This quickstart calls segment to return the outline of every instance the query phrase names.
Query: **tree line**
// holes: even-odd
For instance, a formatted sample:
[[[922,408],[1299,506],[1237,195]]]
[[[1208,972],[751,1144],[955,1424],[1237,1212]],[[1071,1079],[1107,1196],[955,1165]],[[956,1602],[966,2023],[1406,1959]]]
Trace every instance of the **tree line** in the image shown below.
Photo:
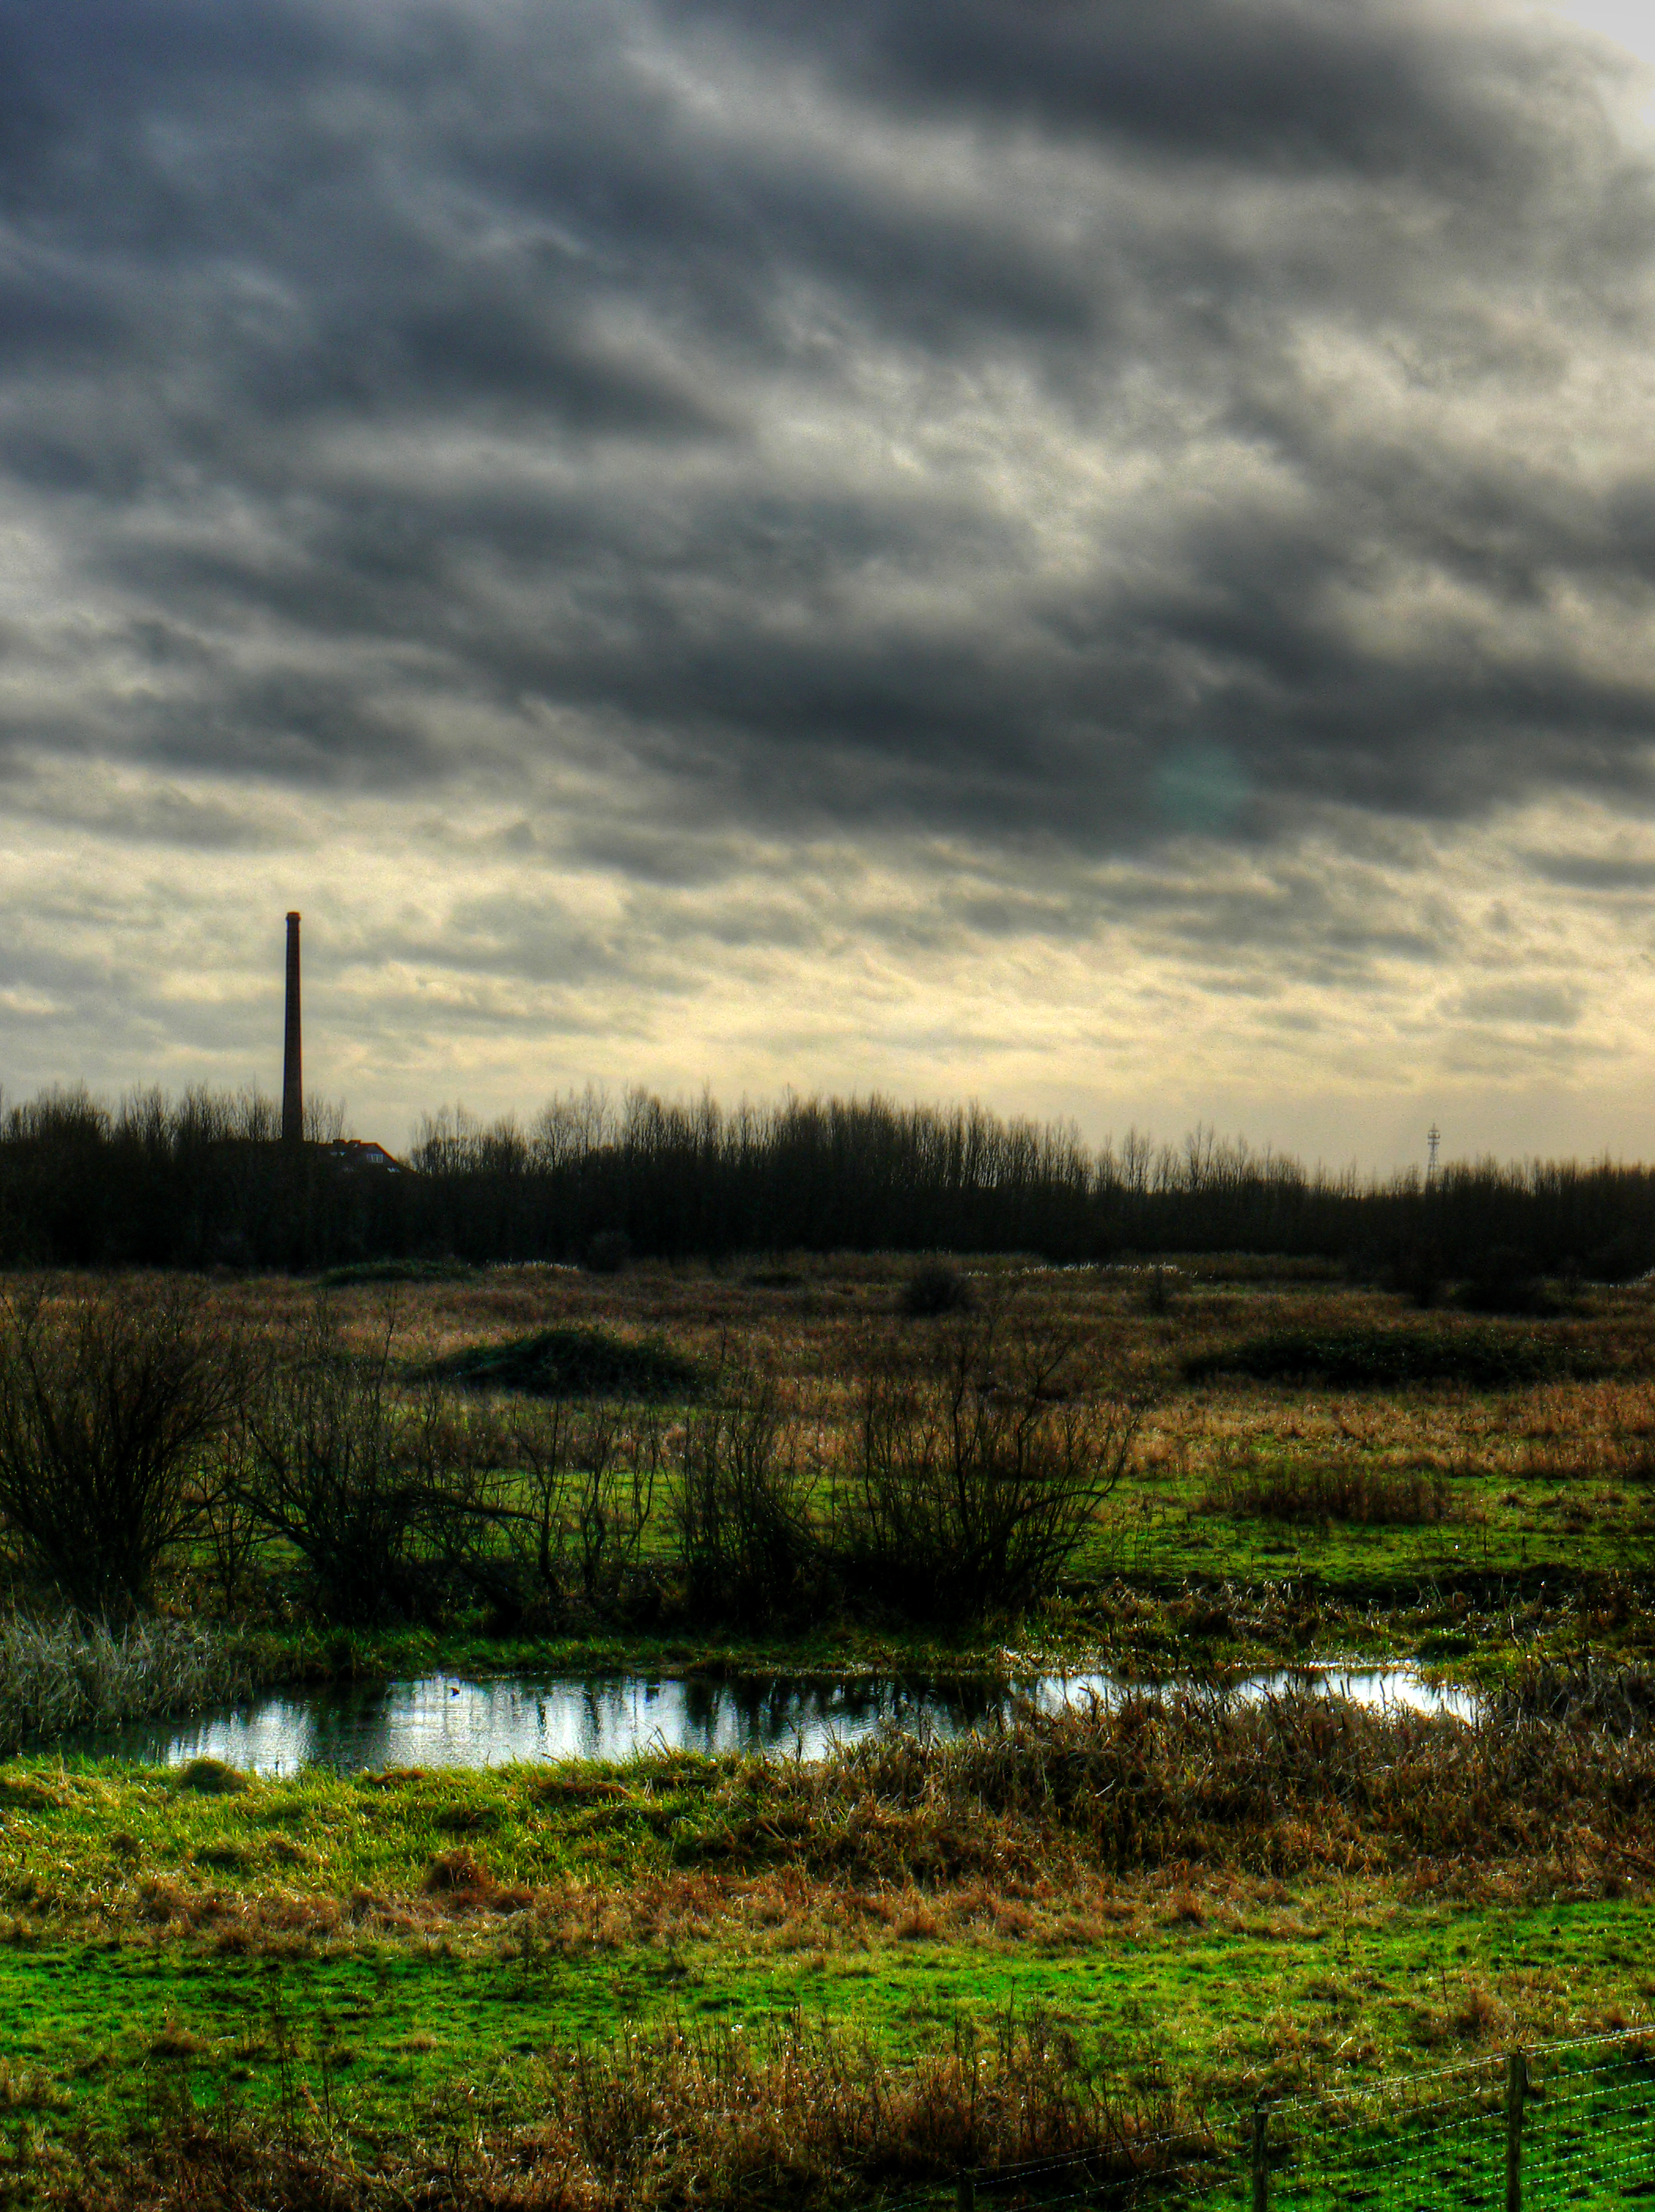
[[[1415,1274],[1471,1273],[1489,1264],[1625,1279],[1655,1264],[1655,1170],[1605,1161],[1469,1162],[1378,1177],[1315,1167],[1199,1129],[1175,1146],[1139,1134],[1091,1148],[1072,1126],[999,1116],[979,1106],[902,1105],[885,1098],[791,1097],[765,1105],[671,1103],[640,1089],[612,1102],[590,1093],[555,1100],[526,1127],[510,1116],[486,1123],[453,1109],[427,1118],[398,1170],[365,1168],[343,1146],[340,1110],[313,1108],[304,1146],[283,1146],[275,1103],[255,1094],[137,1092],[111,1105],[78,1090],[50,1091],[0,1112],[0,1265],[316,1267],[390,1259],[447,1256],[475,1263],[543,1261],[616,1264],[624,1255],[716,1259],[741,1252],[879,1249],[1032,1253],[1062,1263],[1235,1249],[1320,1258]]]

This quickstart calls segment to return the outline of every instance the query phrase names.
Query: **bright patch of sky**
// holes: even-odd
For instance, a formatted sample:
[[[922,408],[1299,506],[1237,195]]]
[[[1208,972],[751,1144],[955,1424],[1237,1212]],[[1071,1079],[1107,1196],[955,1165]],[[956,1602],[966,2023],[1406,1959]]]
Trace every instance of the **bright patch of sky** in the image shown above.
[[[1648,0],[1550,0],[1550,4],[1558,12],[1615,41],[1649,69],[1655,72],[1655,6]],[[1648,85],[1642,111],[1646,120],[1655,123],[1655,80]]]

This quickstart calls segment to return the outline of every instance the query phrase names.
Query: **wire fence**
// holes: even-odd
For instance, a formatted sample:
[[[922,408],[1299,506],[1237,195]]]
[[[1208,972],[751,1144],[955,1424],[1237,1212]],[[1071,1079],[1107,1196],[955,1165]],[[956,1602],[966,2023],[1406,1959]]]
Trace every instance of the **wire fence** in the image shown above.
[[[953,2194],[959,2212],[1012,2212],[1017,2207],[1236,2207],[1242,2212],[1584,2212],[1655,2201],[1655,2032],[1636,2031],[1542,2045],[1306,2100],[1268,2101],[1177,2136],[1121,2135],[1104,2150],[962,2174]]]

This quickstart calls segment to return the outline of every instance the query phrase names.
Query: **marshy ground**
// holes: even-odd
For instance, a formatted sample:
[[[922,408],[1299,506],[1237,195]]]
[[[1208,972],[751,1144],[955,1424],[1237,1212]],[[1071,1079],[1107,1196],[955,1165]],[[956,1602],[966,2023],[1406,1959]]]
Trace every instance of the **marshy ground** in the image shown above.
[[[1406,1656],[1504,1691],[1478,1727],[1286,1698],[1260,1709],[1151,1694],[1118,1711],[1028,1719],[982,1746],[868,1745],[819,1767],[663,1756],[623,1766],[248,1778],[206,1768],[165,1775],[28,1751],[0,1768],[0,1991],[10,2190],[161,2190],[114,2158],[117,2145],[195,2142],[206,2198],[231,2203],[248,2141],[288,2146],[259,2188],[351,2198],[452,2173],[449,2195],[575,2204],[753,2200],[756,2175],[785,2168],[794,2198],[850,2202],[1104,2125],[1363,2081],[1526,2040],[1655,2018],[1655,1749],[1644,1668],[1655,1648],[1655,1306],[1646,1288],[1561,1290],[1543,1318],[1421,1311],[1311,1267],[1219,1259],[1162,1270],[964,1269],[971,1293],[1074,1340],[1093,1375],[1148,1403],[1132,1466],[1070,1561],[1060,1595],[1025,1619],[917,1625],[847,1603],[832,1620],[732,1627],[673,1610],[667,1514],[640,1541],[669,1590],[644,1619],[578,1606],[541,1632],[475,1616],[345,1635],[305,1618],[290,1559],[256,1561],[245,1646],[262,1671],[728,1667],[923,1673],[1099,1660],[1142,1677],[1338,1656]],[[584,1331],[704,1373],[735,1362],[770,1376],[794,1431],[826,1468],[877,1349],[950,1325],[903,1312],[910,1263],[873,1257],[623,1273],[503,1268],[331,1290],[347,1334],[370,1346],[394,1298],[396,1356],[410,1370],[558,1330]],[[311,1305],[313,1285],[261,1280],[215,1287],[224,1316],[274,1336]],[[210,1565],[180,1566],[174,1609],[211,1609]]]
[[[1349,1283],[1330,1264],[1221,1255],[1155,1265],[1056,1269],[990,1259],[958,1266],[978,1306],[1002,1297],[1020,1327],[1063,1338],[1089,1372],[1150,1400],[1130,1474],[1074,1556],[1068,1583],[1094,1588],[1119,1577],[1148,1600],[1162,1599],[1184,1581],[1308,1584],[1318,1599],[1407,1606],[1421,1587],[1492,1577],[1569,1602],[1583,1575],[1655,1570],[1655,1296],[1646,1285],[1560,1288],[1543,1318],[1416,1310],[1399,1297]],[[545,1332],[596,1332],[611,1344],[666,1355],[664,1392],[671,1400],[683,1362],[705,1373],[734,1364],[772,1376],[800,1434],[825,1462],[848,1423],[870,1357],[934,1337],[951,1317],[909,1318],[902,1308],[915,1263],[890,1255],[782,1258],[758,1267],[633,1268],[609,1279],[551,1267],[464,1270],[429,1281],[363,1281],[350,1269],[327,1291],[350,1337],[369,1347],[394,1316],[396,1355],[411,1367],[506,1349]],[[279,1333],[309,1310],[316,1288],[306,1280],[258,1279],[218,1290],[223,1313],[256,1333]],[[1092,1626],[1112,1638],[1120,1608],[1111,1605]]]

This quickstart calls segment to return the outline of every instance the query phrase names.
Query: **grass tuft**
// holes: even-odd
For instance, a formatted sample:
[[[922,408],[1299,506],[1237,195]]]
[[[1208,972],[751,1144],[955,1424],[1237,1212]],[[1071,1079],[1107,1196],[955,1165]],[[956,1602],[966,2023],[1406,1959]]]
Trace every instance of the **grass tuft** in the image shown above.
[[[232,1765],[215,1758],[203,1756],[190,1760],[176,1771],[175,1784],[179,1790],[202,1796],[219,1796],[240,1794],[249,1787],[249,1778]]]
[[[494,1894],[496,1886],[488,1869],[464,1845],[439,1854],[430,1863],[423,1887],[427,1894],[486,1898]]]
[[[1359,1464],[1321,1466],[1281,1462],[1263,1468],[1250,1468],[1221,1474],[1210,1482],[1202,1501],[1204,1510],[1237,1517],[1317,1525],[1336,1522],[1367,1526],[1426,1526],[1460,1516],[1461,1510],[1448,1480],[1439,1473],[1388,1470]]]
[[[476,1275],[476,1268],[458,1260],[387,1258],[342,1265],[325,1270],[316,1279],[321,1288],[332,1289],[391,1285],[417,1285],[468,1281]]]

